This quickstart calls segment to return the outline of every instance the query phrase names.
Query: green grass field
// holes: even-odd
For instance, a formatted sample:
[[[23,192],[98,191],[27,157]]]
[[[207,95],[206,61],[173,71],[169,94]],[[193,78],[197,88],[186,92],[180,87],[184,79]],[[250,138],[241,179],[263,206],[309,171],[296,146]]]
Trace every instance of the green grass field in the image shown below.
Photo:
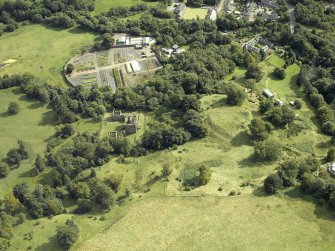
[[[145,3],[149,5],[154,5],[158,3],[156,2],[148,2],[141,0],[96,0],[95,3],[95,9],[94,13],[98,14],[99,13],[107,11],[112,8],[121,6],[128,7],[136,5],[136,4],[144,2]]]
[[[26,146],[30,156],[29,160],[23,161],[20,167],[11,171],[8,177],[0,181],[0,197],[6,192],[10,192],[13,186],[17,183],[24,181],[31,183],[37,182],[38,177],[31,177],[30,172],[36,154],[43,154],[48,138],[52,136],[55,131],[53,125],[53,116],[52,111],[43,106],[38,102],[27,99],[17,88],[13,88],[0,91],[0,140],[1,144],[0,153],[0,159],[4,158],[9,150],[12,148],[17,147],[17,141],[22,140]],[[13,101],[20,103],[21,111],[15,115],[8,115],[7,110],[8,104]]]
[[[80,237],[72,250],[263,250],[333,250],[335,239],[333,232],[335,222],[332,214],[324,206],[319,206],[309,197],[302,196],[297,190],[286,191],[276,196],[265,196],[262,187],[262,183],[265,177],[275,170],[279,162],[269,163],[259,163],[252,158],[253,148],[247,132],[247,127],[252,117],[258,112],[258,99],[250,94],[242,106],[234,107],[226,105],[226,96],[221,94],[204,96],[200,103],[209,122],[209,134],[206,139],[191,141],[174,149],[151,153],[146,156],[135,158],[127,158],[120,164],[118,156],[97,170],[97,176],[103,178],[112,173],[123,175],[123,183],[117,196],[121,196],[128,187],[133,191],[131,200],[114,206],[110,212],[103,213],[97,211],[84,215],[73,215],[71,212],[75,205],[70,201],[65,202],[69,213],[53,217],[36,220],[29,219],[15,228],[10,250],[61,250],[55,238],[56,226],[65,222],[66,219],[73,218],[80,228]],[[6,192],[10,192],[16,183],[26,181],[33,184],[52,175],[50,168],[37,178],[30,175],[34,156],[38,153],[42,154],[48,140],[55,132],[51,111],[37,102],[28,99],[15,88],[0,91],[0,157],[3,158],[9,149],[16,146],[18,138],[24,141],[31,156],[29,160],[23,162],[19,168],[11,171],[10,176],[0,181],[0,197]],[[285,102],[298,97],[303,103],[303,109],[297,112],[307,129],[295,137],[287,138],[284,129],[275,131],[270,137],[278,137],[287,148],[305,157],[314,151],[319,158],[325,155],[328,138],[320,133],[319,127],[315,120],[313,111],[302,97],[302,93],[295,86],[295,77],[299,70],[297,64],[286,68],[287,77],[280,81],[272,78],[271,74],[274,68],[283,64],[283,60],[274,54],[262,63],[267,74],[259,85],[260,91],[266,86]],[[186,192],[177,178],[184,178],[193,173],[200,164],[205,164],[213,170],[212,178],[208,184]],[[110,122],[108,112],[103,122],[83,119],[75,124],[76,132],[101,132],[101,136],[107,136],[108,132],[116,129],[121,123]],[[148,125],[156,118],[153,113],[139,113],[141,130],[136,134],[129,137],[131,142],[138,140]],[[163,163],[168,163],[174,168],[168,182],[154,177],[160,174]],[[8,103],[14,100],[21,104],[21,112],[13,117],[6,114]],[[243,83],[245,69],[238,68],[225,79],[229,80],[236,75],[236,82]],[[24,235],[33,232],[33,240],[25,240]],[[230,191],[236,191],[241,195],[229,196]],[[240,186],[247,181],[251,186]],[[39,26],[32,26],[37,30],[43,28]],[[20,61],[5,69],[9,70]]]
[[[188,7],[185,12],[183,16],[183,19],[196,19],[198,16],[201,19],[205,19],[208,13],[208,11],[207,9],[199,8],[192,8]]]
[[[62,73],[63,67],[68,61],[72,57],[76,54],[80,53],[80,49],[86,46],[94,44],[95,35],[87,32],[81,32],[75,29],[69,30],[55,30],[44,27],[40,25],[31,25],[21,27],[13,33],[7,33],[0,37],[0,62],[10,59],[14,59],[18,61],[0,70],[0,75],[7,74],[11,74],[29,72],[53,85],[65,86],[66,84]]]
[[[141,202],[135,202],[102,231],[86,243],[79,244],[79,250],[93,250],[128,249],[137,248],[147,250],[191,250],[195,249],[218,250],[332,250],[334,239],[331,229],[335,226],[332,215],[327,209],[317,206],[311,198],[303,196],[296,191],[289,191],[277,196],[263,196],[262,180],[277,167],[278,163],[257,163],[252,158],[253,149],[247,134],[247,125],[259,107],[256,98],[251,98],[240,107],[226,106],[225,95],[213,95],[202,98],[202,106],[210,122],[210,132],[208,138],[198,141],[189,142],[175,150],[159,152],[134,160],[129,158],[126,164],[120,164],[114,161],[102,167],[98,174],[101,178],[111,172],[124,174],[125,180],[133,185],[138,195],[142,196]],[[308,148],[312,147],[313,151],[320,157],[324,155],[326,150],[321,144],[329,139],[320,133],[313,119],[313,113],[302,98],[303,108],[301,112],[307,124],[307,129],[297,137],[287,138],[283,137],[284,130],[278,130],[271,137],[279,137],[284,145],[305,157],[311,153]],[[181,191],[181,184],[175,178],[189,174],[198,164],[207,164],[213,171],[212,179],[206,186],[197,188],[189,192]],[[273,89],[278,93],[282,92],[289,97],[300,96],[294,85],[294,78],[299,69],[294,65],[287,68],[287,78]],[[168,181],[153,181],[152,176],[159,174],[162,163],[169,163],[175,168]],[[282,63],[281,59],[274,56],[265,62],[269,71]],[[233,74],[243,81],[244,69],[237,69]],[[233,190],[240,192],[239,196],[227,196]],[[249,182],[255,186],[240,187],[243,182]],[[151,188],[149,193],[144,193],[148,189],[149,183]],[[217,191],[220,186],[223,191]]]
[[[185,197],[145,198],[133,205],[92,239],[83,244],[78,250],[196,250],[312,250],[333,250],[334,237],[332,233],[335,226],[335,222],[329,219],[329,213],[309,202],[298,199],[271,197],[258,197],[254,195],[227,197],[201,197],[197,198]]]

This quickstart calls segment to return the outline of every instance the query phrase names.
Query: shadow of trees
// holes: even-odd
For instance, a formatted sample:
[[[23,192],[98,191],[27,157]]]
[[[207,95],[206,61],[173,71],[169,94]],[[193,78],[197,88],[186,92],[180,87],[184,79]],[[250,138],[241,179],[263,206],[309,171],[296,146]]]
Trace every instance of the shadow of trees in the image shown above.
[[[11,116],[11,114],[7,111],[0,113],[0,118],[3,118]]]
[[[238,161],[237,164],[241,167],[245,168],[250,167],[256,167],[257,165],[257,167],[268,164],[266,162],[262,162],[258,161],[254,155],[255,154],[250,154],[248,157]]]
[[[35,250],[37,251],[41,251],[52,250],[54,251],[61,250],[59,251],[63,250],[59,245],[57,241],[57,238],[55,234],[53,237],[52,235],[52,237],[48,239],[48,241],[38,246],[37,246]]]
[[[184,187],[189,188],[195,188],[200,186],[200,180],[199,176],[193,176],[195,177],[191,177],[184,179],[183,184]]]
[[[54,114],[52,110],[51,110],[49,111],[48,111],[42,114],[42,117],[40,122],[39,123],[40,126],[48,125],[52,125],[55,124],[55,118]]]
[[[227,97],[224,97],[213,103],[212,103],[210,107],[213,109],[216,108],[227,107],[231,107],[227,102]]]
[[[258,197],[265,197],[270,196],[266,194],[264,190],[263,186],[259,187],[258,187],[254,189],[253,188],[252,194]]]
[[[245,145],[252,146],[251,141],[250,135],[248,134],[247,130],[245,130],[240,132],[235,136],[235,137],[231,139],[231,144],[236,147],[239,147]]]

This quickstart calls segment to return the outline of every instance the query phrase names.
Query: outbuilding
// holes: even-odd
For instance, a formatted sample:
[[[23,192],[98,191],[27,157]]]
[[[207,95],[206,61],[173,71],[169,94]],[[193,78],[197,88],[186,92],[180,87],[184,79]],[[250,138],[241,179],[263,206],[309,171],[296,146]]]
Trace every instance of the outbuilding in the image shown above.
[[[151,39],[150,37],[144,37],[143,40],[143,45],[148,46],[150,45]]]
[[[263,90],[263,95],[270,99],[274,98],[274,96],[270,90],[266,89]]]
[[[217,18],[217,11],[213,8],[209,10],[208,19],[211,20],[215,21]]]
[[[141,70],[140,66],[138,62],[139,61],[133,60],[135,61],[131,61],[131,64],[130,62],[133,71],[134,73],[142,71]]]
[[[143,45],[141,44],[136,44],[135,47],[135,49],[143,49]]]
[[[126,65],[126,70],[128,74],[133,73],[131,66],[129,62],[127,62]]]
[[[329,164],[329,166],[328,170],[331,175],[335,178],[335,163],[333,162]]]
[[[126,45],[127,38],[125,37],[119,37],[121,38],[117,39],[116,44],[119,45]]]
[[[172,49],[164,48],[162,48],[162,50],[166,55],[171,56],[171,53],[174,51]]]
[[[179,46],[175,44],[175,45],[172,46],[172,49],[175,51],[179,49]]]

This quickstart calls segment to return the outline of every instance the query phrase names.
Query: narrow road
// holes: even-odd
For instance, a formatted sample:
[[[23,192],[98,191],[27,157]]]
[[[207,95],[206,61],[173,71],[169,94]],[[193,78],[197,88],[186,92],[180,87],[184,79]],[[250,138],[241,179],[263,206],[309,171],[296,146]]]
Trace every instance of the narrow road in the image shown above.
[[[288,4],[289,10],[288,10],[290,17],[290,26],[291,32],[293,35],[294,31],[296,25],[295,16],[295,6],[294,6],[290,4]]]

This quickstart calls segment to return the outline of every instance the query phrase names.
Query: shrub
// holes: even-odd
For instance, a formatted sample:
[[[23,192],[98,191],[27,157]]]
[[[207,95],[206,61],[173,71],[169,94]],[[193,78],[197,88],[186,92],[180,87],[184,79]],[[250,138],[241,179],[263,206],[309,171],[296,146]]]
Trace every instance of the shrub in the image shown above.
[[[79,229],[78,227],[73,220],[67,220],[65,224],[66,225],[58,226],[57,229],[57,239],[59,243],[63,248],[67,250],[75,243],[79,236]]]
[[[259,112],[263,114],[272,109],[274,105],[273,106],[273,102],[269,99],[267,99],[263,98],[260,102],[259,107]]]
[[[116,192],[118,192],[118,191],[123,180],[123,175],[117,175],[113,174],[111,175],[105,179],[105,183],[112,189]]]
[[[163,177],[165,177],[169,176],[172,172],[172,168],[170,168],[170,165],[166,163],[164,163],[162,167],[162,171],[161,172]]]
[[[205,185],[209,182],[211,178],[212,172],[209,168],[209,167],[202,165],[199,168],[199,184],[201,185]]]
[[[252,91],[256,90],[256,80],[254,79],[247,79],[244,83],[244,87],[252,90]]]
[[[192,135],[194,137],[202,138],[207,136],[208,134],[208,127],[206,122],[200,113],[195,110],[190,109],[189,111],[188,109],[184,117],[184,128],[188,130]]]
[[[295,100],[294,103],[295,108],[297,109],[301,109],[302,107],[302,102],[298,100]]]
[[[278,169],[278,174],[282,180],[283,182],[283,186],[288,187],[292,186],[294,185],[298,174],[299,164],[297,160],[295,159],[289,159],[280,164],[279,171]]]
[[[334,162],[335,160],[335,147],[332,147],[328,150],[327,155],[325,159],[327,162]]]
[[[91,211],[93,207],[93,204],[91,200],[87,199],[78,199],[77,204],[77,208],[75,209],[75,213],[80,214],[82,214],[87,213]]]
[[[28,153],[26,150],[24,145],[22,141],[18,140],[19,148],[15,149],[15,148],[8,151],[7,156],[7,162],[11,165],[19,165],[21,161],[21,160],[28,159]]]
[[[318,108],[324,105],[325,103],[323,96],[320,94],[314,93],[310,95],[309,98],[310,103],[316,108]]]
[[[75,130],[72,124],[64,124],[66,125],[62,125],[57,128],[56,136],[58,136],[62,138],[67,138],[73,135],[75,131]]]
[[[71,186],[70,187],[70,193],[72,197],[76,199],[81,198],[86,198],[86,199],[90,198],[91,192],[91,191],[87,183],[83,182],[78,182],[78,183]]]
[[[279,190],[282,188],[283,183],[282,179],[277,175],[279,174],[273,174],[269,176],[264,180],[264,188],[266,193],[269,194],[274,194]]]
[[[41,14],[36,14],[32,17],[32,21],[35,23],[42,23],[43,22],[43,18]]]
[[[251,122],[248,127],[249,127],[249,131],[251,136],[255,141],[259,141],[267,139],[271,130],[272,130],[272,126],[269,122],[265,122],[260,118],[255,118],[251,120]]]
[[[305,191],[309,193],[316,193],[316,194],[320,193],[325,189],[326,185],[325,181],[322,178],[318,177],[311,173],[304,173],[301,178],[301,188]]]
[[[110,209],[111,206],[115,203],[114,192],[109,186],[102,182],[97,182],[94,187],[95,198],[98,203],[105,209]]]
[[[229,196],[233,196],[237,194],[238,193],[234,190],[233,190],[229,192]]]
[[[286,75],[286,74],[285,70],[280,68],[276,67],[273,73],[275,77],[281,80],[285,79]]]
[[[2,178],[7,177],[10,171],[9,166],[8,167],[7,163],[3,162],[0,162],[0,178]]]
[[[38,173],[43,171],[44,170],[46,165],[45,166],[45,162],[43,158],[38,154],[35,160],[34,166]]]
[[[299,165],[298,178],[301,178],[304,173],[308,173],[315,172],[319,170],[321,166],[320,162],[317,158],[312,156],[309,156],[303,160]]]
[[[236,105],[242,105],[243,101],[245,100],[246,96],[244,89],[242,87],[235,83],[231,83],[226,86],[227,100],[228,104],[235,106]]]
[[[20,107],[19,103],[15,102],[10,102],[8,106],[8,113],[14,115],[18,113],[19,113],[20,109]]]
[[[66,72],[67,74],[71,74],[72,73],[74,69],[74,65],[70,63],[69,63],[66,68]]]
[[[317,111],[318,116],[320,119],[322,123],[324,123],[330,121],[334,121],[335,117],[334,116],[334,112],[329,106],[323,105],[324,106],[320,106]]]
[[[247,69],[246,73],[245,74],[246,79],[255,79],[258,83],[262,79],[264,74],[259,65],[253,64],[254,65],[250,65]]]
[[[322,131],[326,134],[331,136],[331,134],[332,136],[335,130],[335,126],[334,122],[328,121],[326,121],[326,122],[322,124]]]
[[[275,140],[273,140],[269,139],[269,140],[262,141],[260,142],[256,142],[254,148],[254,154],[256,158],[260,161],[273,161],[279,159],[279,158],[281,155],[282,150],[282,146],[281,143]]]
[[[290,124],[294,121],[295,117],[295,113],[286,106],[277,107],[279,106],[275,107],[273,107],[273,108],[266,112],[266,117],[273,125],[278,127],[285,126],[288,124]]]

